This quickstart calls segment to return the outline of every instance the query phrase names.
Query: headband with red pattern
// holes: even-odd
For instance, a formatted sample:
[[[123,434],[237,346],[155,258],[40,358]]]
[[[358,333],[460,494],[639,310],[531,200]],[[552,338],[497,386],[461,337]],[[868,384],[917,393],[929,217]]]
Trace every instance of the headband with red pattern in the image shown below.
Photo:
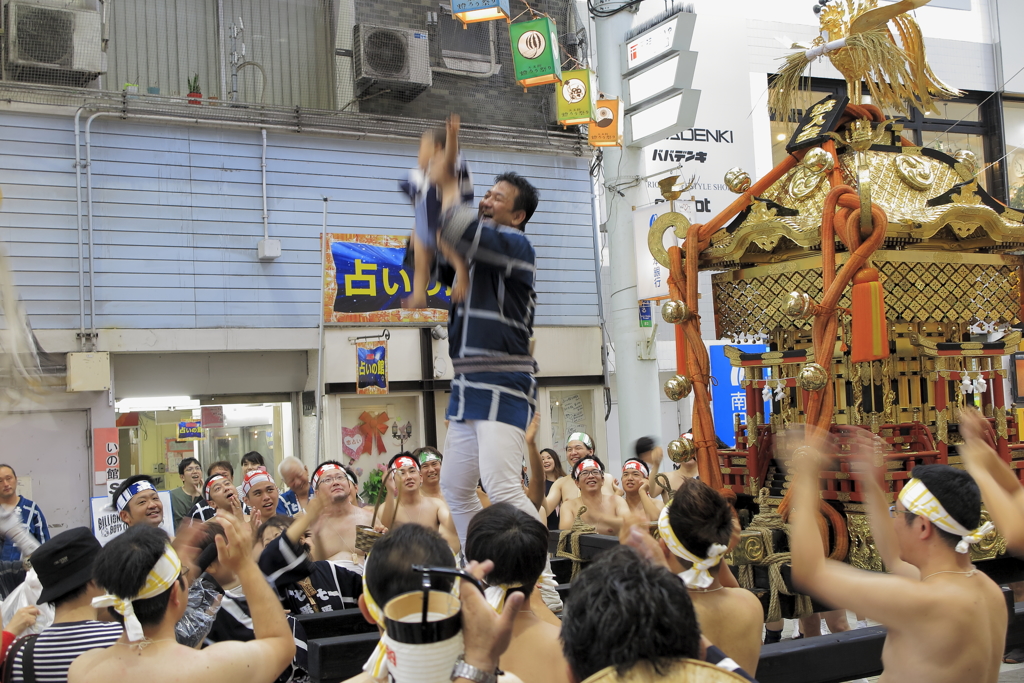
[[[407,456],[400,456],[392,463],[392,469],[396,470],[405,467],[413,466],[419,469],[419,465],[414,458]]]
[[[593,469],[603,472],[603,469],[600,464],[596,460],[589,458],[584,458],[578,462],[574,470],[574,478],[578,479],[581,475],[583,471]]]
[[[229,478],[222,474],[215,474],[209,478],[205,486],[205,496],[207,500],[210,500],[210,492],[213,484],[219,479],[227,479]]]
[[[315,491],[321,478],[327,471],[336,470],[344,472],[343,468],[333,463],[325,463],[316,468],[316,469],[311,480],[311,483]]]
[[[247,496],[252,487],[262,483],[274,483],[272,479],[265,467],[260,467],[251,471],[243,477],[242,490],[243,496]]]
[[[623,464],[623,473],[633,470],[642,473],[644,477],[649,477],[649,469],[646,464],[640,461],[632,459]]]

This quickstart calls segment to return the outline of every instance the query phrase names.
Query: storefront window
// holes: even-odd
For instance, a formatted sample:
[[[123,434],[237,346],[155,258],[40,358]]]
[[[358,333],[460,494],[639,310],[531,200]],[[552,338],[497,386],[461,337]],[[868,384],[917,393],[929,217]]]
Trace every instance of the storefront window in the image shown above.
[[[1017,209],[1024,209],[1024,102],[1005,101],[1004,106],[1005,147],[1007,152],[1006,163],[1008,186],[1008,202],[1011,207]]]
[[[230,461],[235,471],[235,484],[241,483],[240,458],[249,451],[257,451],[262,455],[269,471],[276,474],[276,467],[283,457],[293,455],[291,403],[227,404],[212,406],[198,406],[199,402],[185,397],[126,399],[117,403],[118,425],[121,429],[121,453],[130,455],[121,459],[121,478],[136,474],[148,474],[156,480],[159,488],[169,490],[182,486],[177,467],[183,458],[197,457],[204,469],[217,460]],[[196,432],[187,439],[180,429],[181,423],[198,423]]]

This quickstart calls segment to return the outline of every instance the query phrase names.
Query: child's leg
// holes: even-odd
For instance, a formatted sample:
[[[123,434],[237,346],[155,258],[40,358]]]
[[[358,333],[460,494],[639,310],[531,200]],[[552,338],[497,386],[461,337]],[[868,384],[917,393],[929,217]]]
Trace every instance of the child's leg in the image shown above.
[[[434,253],[426,244],[422,242],[414,232],[412,238],[414,253],[414,266],[412,294],[404,300],[403,306],[407,308],[426,308],[427,300],[426,292],[429,284],[430,274]]]
[[[469,275],[467,265],[461,254],[445,244],[442,240],[438,239],[437,243],[440,250],[444,257],[453,267],[456,272],[456,276],[452,289],[452,300],[456,302],[464,301],[468,293],[469,283]]]

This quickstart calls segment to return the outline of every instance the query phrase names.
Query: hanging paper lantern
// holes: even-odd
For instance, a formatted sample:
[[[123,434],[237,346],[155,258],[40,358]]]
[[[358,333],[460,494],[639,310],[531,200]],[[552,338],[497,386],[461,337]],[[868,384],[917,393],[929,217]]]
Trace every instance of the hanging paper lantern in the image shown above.
[[[555,22],[547,16],[528,21],[510,24],[509,28],[516,81],[525,88],[554,83],[561,80],[561,67],[559,59],[560,55]]]
[[[623,143],[623,129],[621,101],[617,99],[600,99],[596,101],[595,122],[589,126],[588,142],[592,147],[609,147],[616,146],[621,147]]]
[[[556,110],[558,123],[564,126],[589,124],[596,120],[596,112],[595,101],[596,93],[594,73],[589,69],[580,69],[576,70],[563,71],[561,85],[556,87]]]
[[[509,0],[451,0],[452,15],[465,25],[478,22],[503,19],[511,22]]]

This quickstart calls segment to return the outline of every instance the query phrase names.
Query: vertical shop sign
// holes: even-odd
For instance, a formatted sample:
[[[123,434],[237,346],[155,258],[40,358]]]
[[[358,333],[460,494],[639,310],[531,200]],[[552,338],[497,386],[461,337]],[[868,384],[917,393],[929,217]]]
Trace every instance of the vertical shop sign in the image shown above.
[[[94,484],[98,486],[106,484],[108,480],[115,480],[119,478],[119,431],[117,427],[93,428],[94,480]]]
[[[639,324],[641,328],[648,328],[652,327],[651,301],[647,300],[641,300],[639,306]]]
[[[387,343],[385,339],[378,341],[366,341],[356,342],[357,362],[357,394],[388,394],[387,353]]]
[[[201,419],[200,421],[204,428],[220,428],[224,427],[225,419],[223,406],[203,406],[201,409]]]

